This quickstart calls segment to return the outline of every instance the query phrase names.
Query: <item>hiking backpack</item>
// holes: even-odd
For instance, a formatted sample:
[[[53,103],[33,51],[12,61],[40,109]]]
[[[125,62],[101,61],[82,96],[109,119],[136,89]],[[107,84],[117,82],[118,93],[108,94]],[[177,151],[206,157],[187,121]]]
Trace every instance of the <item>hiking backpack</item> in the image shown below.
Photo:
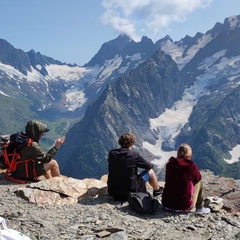
[[[34,140],[30,138],[23,133],[16,133],[9,136],[10,135],[5,135],[1,136],[1,150],[2,150],[0,158],[1,166],[1,168],[6,169],[5,176],[8,179],[17,182],[22,183],[26,183],[26,181],[19,179],[14,178],[11,173],[17,170],[17,165],[21,163],[25,163],[26,167],[27,170],[28,167],[28,163],[34,159],[28,159],[20,161],[19,162],[20,157],[20,153],[21,149],[25,146],[30,146],[31,142]],[[29,173],[26,170],[27,174]],[[36,179],[37,177],[35,173]]]
[[[128,203],[131,208],[135,211],[141,214],[154,214],[157,210],[160,205],[160,204],[157,199],[154,199],[149,192],[130,192],[128,196]]]

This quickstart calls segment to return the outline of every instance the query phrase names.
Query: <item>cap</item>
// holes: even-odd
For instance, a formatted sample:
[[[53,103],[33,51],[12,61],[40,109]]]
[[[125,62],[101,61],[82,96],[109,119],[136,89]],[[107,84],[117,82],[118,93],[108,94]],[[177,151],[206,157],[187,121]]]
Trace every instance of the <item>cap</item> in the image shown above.
[[[49,132],[51,130],[47,128],[42,132]]]

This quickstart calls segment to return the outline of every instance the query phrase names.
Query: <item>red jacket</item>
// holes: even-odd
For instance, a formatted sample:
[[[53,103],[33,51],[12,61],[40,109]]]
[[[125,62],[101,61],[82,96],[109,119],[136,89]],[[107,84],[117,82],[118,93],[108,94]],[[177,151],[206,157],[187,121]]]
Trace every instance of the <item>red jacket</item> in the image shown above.
[[[171,157],[168,162],[166,166],[165,185],[162,197],[162,202],[163,206],[171,209],[178,210],[190,210],[192,207],[192,196],[195,184],[201,180],[201,175],[197,166],[191,159],[177,158]]]

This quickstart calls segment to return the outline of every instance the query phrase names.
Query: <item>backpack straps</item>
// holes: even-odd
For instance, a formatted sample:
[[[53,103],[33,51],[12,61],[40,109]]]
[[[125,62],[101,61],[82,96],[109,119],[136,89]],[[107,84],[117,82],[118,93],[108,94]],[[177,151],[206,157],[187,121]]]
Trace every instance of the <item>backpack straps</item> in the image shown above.
[[[8,167],[10,167],[11,163],[9,159],[9,156],[12,155],[12,156],[15,154],[8,154],[7,149],[8,145],[9,147],[10,142],[7,142],[3,147],[2,156],[4,157],[5,165]]]
[[[21,179],[19,179],[15,177],[13,177],[11,172],[15,171],[17,169],[17,165],[19,164],[23,164],[25,165],[25,169],[26,175],[25,177],[28,178],[29,176],[29,169],[28,171],[29,163],[34,161],[32,160],[34,159],[29,159],[21,161],[16,161],[19,159],[17,158],[12,160],[11,167],[6,170],[5,174],[5,178],[9,180],[23,184],[25,184],[29,182],[29,181]],[[34,165],[33,167],[33,171],[34,179],[37,179],[36,169]]]
[[[17,165],[20,164],[24,164],[25,166],[26,178],[30,177],[29,176],[29,168],[28,170],[29,164],[30,162],[34,162],[33,161],[32,157],[31,159],[18,160],[20,159],[20,154],[21,150],[18,154],[16,147],[12,153],[8,153],[7,149],[11,142],[7,142],[4,147],[2,154],[4,158],[6,164],[8,168],[7,169],[5,173],[5,178],[9,180],[23,184],[29,183],[28,182],[28,181],[16,178],[12,176],[12,172],[16,171],[17,169]],[[24,145],[29,147],[34,140],[30,138],[29,138],[26,145]],[[37,177],[35,166],[33,168],[34,179],[37,179],[38,175]]]

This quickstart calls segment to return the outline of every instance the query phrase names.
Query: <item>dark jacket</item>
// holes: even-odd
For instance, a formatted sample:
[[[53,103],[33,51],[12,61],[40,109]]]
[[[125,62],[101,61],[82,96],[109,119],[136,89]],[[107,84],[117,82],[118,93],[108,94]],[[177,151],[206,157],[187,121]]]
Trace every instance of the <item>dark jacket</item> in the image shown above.
[[[47,125],[37,121],[30,121],[26,126],[26,133],[25,133],[28,137],[33,139],[33,142],[29,145],[31,146],[25,146],[25,147],[21,149],[21,155],[20,160],[32,158],[35,162],[47,163],[48,162],[53,158],[57,151],[58,150],[54,147],[52,148],[46,153],[40,148],[38,144],[41,134],[46,131],[47,127]]]
[[[29,145],[24,144],[26,146],[22,147],[19,153],[20,157],[18,161],[23,161],[28,159],[32,159],[32,160],[29,164],[27,170],[26,170],[26,166],[25,163],[23,163],[17,164],[17,168],[16,171],[12,172],[12,176],[19,178],[26,178],[26,171],[30,172],[29,173],[28,175],[31,176],[35,165],[49,162],[54,156],[58,150],[54,147],[52,148],[46,153],[39,147],[38,142],[42,133],[46,131],[47,131],[47,125],[42,123],[38,121],[29,121],[27,125],[26,126],[26,131],[25,133],[21,133],[22,137],[31,138],[32,140]]]
[[[201,180],[201,175],[197,166],[192,160],[188,159],[171,157],[168,162],[166,166],[165,187],[162,196],[162,202],[163,206],[171,209],[178,210],[187,210],[192,207],[192,196],[195,184]]]
[[[120,148],[118,149],[114,149],[109,152],[108,161],[108,189],[109,195],[114,197],[117,200],[126,200],[127,194],[131,191],[146,191],[145,181],[138,177],[138,168],[149,170],[154,167],[150,162],[146,161],[140,154],[127,148]]]

